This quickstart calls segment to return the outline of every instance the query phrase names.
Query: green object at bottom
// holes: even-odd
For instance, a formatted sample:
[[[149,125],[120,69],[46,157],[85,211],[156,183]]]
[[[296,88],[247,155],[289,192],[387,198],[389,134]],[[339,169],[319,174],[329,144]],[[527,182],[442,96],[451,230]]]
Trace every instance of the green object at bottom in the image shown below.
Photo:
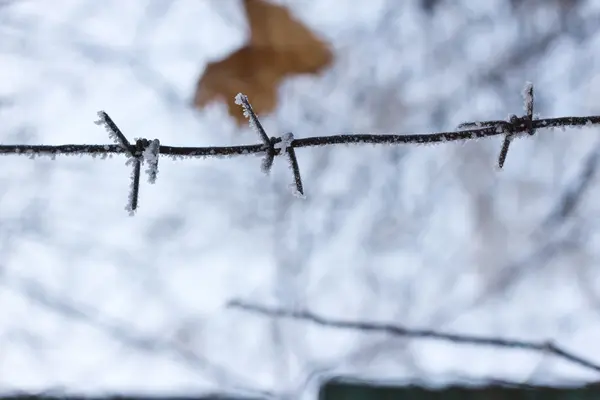
[[[372,384],[330,382],[322,386],[319,395],[319,400],[460,400],[568,400],[600,400],[600,384],[573,388],[535,387],[531,386],[523,387],[496,386],[466,387],[453,386],[439,389],[430,389],[425,387],[409,386],[380,386]]]

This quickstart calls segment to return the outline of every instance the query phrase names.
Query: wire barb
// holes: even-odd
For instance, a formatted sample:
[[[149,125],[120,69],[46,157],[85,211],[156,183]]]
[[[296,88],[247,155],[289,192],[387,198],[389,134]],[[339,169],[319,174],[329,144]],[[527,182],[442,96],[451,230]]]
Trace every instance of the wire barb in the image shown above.
[[[518,122],[518,118],[515,114],[508,117],[508,123],[503,123],[498,125],[498,129],[504,133],[505,135],[499,156],[497,165],[499,169],[502,169],[504,165],[506,159],[510,144],[514,137],[516,129],[515,126]]]
[[[265,155],[261,163],[261,171],[267,175],[269,175],[273,164],[276,153],[275,144],[278,139],[279,138],[271,137],[269,146],[265,146]]]
[[[498,162],[498,168],[501,169],[503,168],[507,155],[512,137],[511,135],[506,135],[503,141],[502,147],[499,155]]]
[[[521,117],[514,115],[509,116],[508,120],[495,120],[476,122],[466,122],[459,125],[457,130],[446,132],[406,134],[345,134],[299,138],[294,138],[294,134],[288,133],[280,137],[268,137],[262,125],[253,110],[247,96],[240,93],[235,98],[236,103],[242,106],[244,114],[250,120],[250,127],[256,131],[262,143],[246,145],[212,147],[182,147],[161,145],[159,140],[138,139],[133,147],[107,113],[103,111],[98,112],[99,119],[95,124],[104,126],[116,144],[94,145],[73,144],[59,145],[0,145],[0,154],[12,154],[33,156],[50,156],[76,154],[96,155],[125,154],[129,158],[127,165],[133,162],[132,184],[127,208],[132,214],[138,209],[139,177],[142,163],[147,163],[148,182],[155,183],[158,172],[158,160],[161,155],[175,157],[206,157],[237,156],[253,154],[264,154],[260,170],[268,174],[272,167],[275,156],[286,155],[294,176],[295,194],[304,197],[304,187],[302,182],[296,154],[296,148],[341,145],[382,144],[403,145],[435,144],[456,141],[465,141],[502,135],[504,139],[498,160],[499,168],[504,167],[511,140],[524,134],[532,135],[539,129],[574,127],[585,127],[600,125],[600,116],[565,117],[534,119],[533,108],[534,93],[532,83],[527,83],[523,91],[525,115]]]
[[[247,96],[241,93],[237,93],[235,100],[235,103],[242,106],[244,116],[249,119],[249,124],[252,129],[256,131],[264,145],[268,147],[272,147],[270,140],[258,118],[253,109],[249,101]]]
[[[145,170],[148,176],[148,182],[151,184],[155,184],[157,178],[158,170],[159,153],[160,149],[160,142],[157,138],[151,141],[144,140],[143,144],[145,148],[143,154],[143,159],[148,165],[148,169]]]
[[[276,153],[274,145],[276,138],[269,138],[260,121],[253,109],[249,101],[247,96],[241,93],[238,93],[235,98],[235,103],[242,106],[244,117],[248,118],[250,128],[256,132],[263,143],[265,154],[261,164],[261,169],[264,174],[269,175],[273,164]]]
[[[534,104],[534,91],[532,82],[526,82],[522,93],[524,104],[525,115],[521,117],[514,115],[510,115],[507,121],[503,120],[493,120],[477,122],[464,122],[456,126],[458,130],[495,127],[500,133],[505,135],[498,159],[498,168],[502,169],[506,160],[511,141],[520,133],[526,132],[531,136],[535,135],[534,113],[533,114]]]
[[[130,191],[128,199],[128,203],[125,208],[128,212],[130,216],[133,216],[137,210],[138,207],[139,189],[141,170],[141,159],[137,158],[133,158],[133,171],[131,177],[131,182]]]
[[[534,135],[535,131],[533,128],[533,122],[534,116],[533,112],[534,102],[534,95],[533,84],[530,82],[526,82],[525,86],[522,93],[524,101],[524,108],[525,112],[526,122],[529,122],[527,127],[529,135]]]
[[[289,165],[293,173],[294,181],[294,190],[293,192],[295,196],[302,198],[304,197],[304,190],[297,159],[295,151],[293,147],[294,135],[290,132],[285,134],[281,137],[281,141],[276,144],[277,148],[281,149],[281,151],[285,152],[288,156]]]
[[[107,113],[101,110],[98,113],[99,120],[95,121],[95,124],[99,125],[103,125],[109,134],[109,137],[115,141],[121,148],[130,154],[130,156],[133,156],[132,151],[132,147],[128,140]]]
[[[134,152],[128,163],[133,163],[133,169],[131,177],[130,195],[129,193],[128,203],[125,208],[129,213],[129,215],[133,216],[137,210],[138,206],[139,191],[141,170],[141,165],[144,160],[144,156],[149,143],[149,141],[145,139],[137,139]]]
[[[235,99],[236,104],[241,105],[243,109],[244,116],[249,119],[249,124],[252,129],[256,131],[263,143],[263,147],[265,152],[265,156],[262,161],[261,168],[264,174],[269,174],[273,164],[274,158],[277,154],[286,153],[293,173],[295,189],[294,194],[299,197],[304,197],[304,191],[297,159],[295,152],[292,145],[294,137],[292,133],[286,133],[280,138],[273,137],[269,138],[264,129],[258,117],[255,113],[246,95],[239,93]]]

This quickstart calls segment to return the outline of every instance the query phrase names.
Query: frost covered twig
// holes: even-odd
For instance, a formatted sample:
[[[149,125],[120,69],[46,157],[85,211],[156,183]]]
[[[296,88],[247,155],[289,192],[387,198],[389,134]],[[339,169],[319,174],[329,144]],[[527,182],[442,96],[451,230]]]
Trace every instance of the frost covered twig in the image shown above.
[[[294,176],[295,192],[304,197],[304,189],[300,176],[300,170],[295,152],[296,148],[341,145],[374,144],[389,144],[394,145],[405,144],[434,144],[446,142],[471,140],[502,135],[504,139],[498,160],[498,167],[503,168],[510,144],[517,137],[534,135],[539,129],[550,128],[582,127],[600,124],[600,116],[570,117],[535,119],[533,112],[534,93],[532,83],[527,83],[523,91],[525,115],[519,117],[513,114],[506,120],[461,123],[457,130],[445,132],[416,134],[346,134],[300,138],[296,138],[290,133],[280,137],[269,137],[262,126],[247,97],[241,93],[236,96],[236,102],[242,106],[244,114],[250,121],[250,125],[257,133],[262,143],[249,145],[214,147],[181,147],[161,145],[158,140],[138,139],[135,145],[131,144],[104,110],[98,113],[100,119],[95,123],[105,126],[116,145],[76,145],[72,144],[55,146],[41,145],[0,145],[0,154],[23,154],[31,156],[45,155],[50,156],[76,154],[97,155],[126,154],[134,164],[132,186],[127,209],[134,213],[137,208],[137,193],[139,189],[139,171],[136,176],[137,163],[148,163],[148,172],[150,184],[156,180],[159,155],[166,155],[174,158],[187,157],[211,157],[238,156],[252,154],[265,154],[260,168],[268,174],[277,155],[287,155]]]
[[[273,318],[284,318],[304,321],[325,327],[366,332],[375,332],[416,339],[425,339],[472,345],[518,349],[529,351],[540,352],[553,355],[578,365],[600,373],[600,365],[568,351],[550,342],[538,342],[477,335],[452,333],[428,329],[415,329],[393,324],[343,320],[321,316],[308,311],[298,311],[252,304],[234,300],[229,303],[228,307],[253,313]]]
[[[213,381],[225,390],[233,395],[245,395],[257,398],[273,398],[272,392],[258,388],[246,378],[235,373],[219,363],[208,358],[199,352],[185,346],[175,339],[164,335],[150,335],[140,331],[123,320],[114,318],[95,309],[76,302],[62,293],[49,290],[37,280],[14,274],[10,274],[0,281],[3,291],[13,291],[21,294],[31,302],[48,310],[57,315],[71,320],[76,323],[91,327],[110,338],[139,352],[159,356],[167,354],[178,358],[189,368],[196,373]]]

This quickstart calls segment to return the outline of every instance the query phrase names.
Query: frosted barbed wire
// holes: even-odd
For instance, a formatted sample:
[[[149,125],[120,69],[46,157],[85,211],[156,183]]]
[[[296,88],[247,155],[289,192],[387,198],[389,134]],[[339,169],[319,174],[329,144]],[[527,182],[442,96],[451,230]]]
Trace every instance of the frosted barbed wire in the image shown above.
[[[158,170],[158,159],[162,154],[175,160],[188,158],[229,157],[254,154],[264,156],[261,169],[268,174],[277,155],[287,156],[294,175],[294,194],[304,198],[304,190],[295,152],[297,148],[343,145],[385,144],[394,145],[430,145],[448,142],[477,140],[483,138],[498,136],[504,136],[504,142],[500,154],[498,166],[502,167],[511,141],[515,138],[534,134],[536,129],[549,129],[600,125],[600,116],[541,118],[533,118],[533,85],[527,83],[523,92],[524,101],[527,115],[519,117],[512,115],[506,120],[494,120],[462,123],[454,131],[429,133],[383,134],[372,133],[366,134],[342,134],[297,138],[290,132],[279,137],[268,137],[257,116],[254,112],[247,97],[240,93],[235,98],[236,103],[242,106],[244,114],[250,121],[250,125],[257,133],[263,143],[228,146],[193,147],[169,146],[161,145],[158,140],[138,139],[134,146],[130,143],[105,111],[98,112],[99,120],[94,122],[98,125],[103,125],[116,144],[91,145],[77,144],[51,145],[0,145],[0,154],[26,155],[32,157],[40,156],[73,155],[110,156],[117,154],[125,154],[128,158],[126,165],[133,165],[131,189],[126,209],[133,213],[137,207],[138,202],[140,163],[147,161],[149,165],[147,170],[149,182],[154,183]]]
[[[143,152],[143,157],[144,161],[148,163],[148,167],[145,172],[148,174],[148,182],[153,185],[156,181],[158,172],[158,163],[159,159],[160,141],[157,139],[153,139]]]
[[[277,149],[285,149],[292,146],[291,145],[291,144],[294,139],[294,137],[293,133],[289,132],[281,136],[281,141],[277,143],[273,146]]]
[[[130,149],[131,147],[130,143],[114,122],[108,115],[107,113],[102,110],[97,113],[99,120],[93,122],[97,125],[101,125],[104,126],[109,135],[111,139],[131,156],[133,156]]]
[[[292,189],[292,194],[296,197],[301,198],[305,198],[304,190],[299,167],[296,156],[294,148],[292,144],[294,140],[294,134],[289,132],[281,136],[281,142],[277,143],[278,148],[281,151],[286,153],[288,157],[289,166],[293,173],[294,183],[290,186]]]
[[[247,96],[241,93],[238,93],[235,98],[235,104],[242,106],[244,118],[245,117],[249,119],[249,124],[250,128],[256,132],[262,141],[266,146],[270,146],[270,142],[269,138],[253,110]]]
[[[244,116],[249,119],[249,125],[258,135],[262,140],[264,147],[265,155],[261,164],[261,169],[264,173],[269,174],[277,152],[287,154],[290,167],[293,173],[294,180],[293,189],[293,194],[297,197],[304,198],[304,190],[296,155],[292,143],[294,139],[294,135],[290,132],[285,134],[280,137],[278,142],[269,138],[261,124],[250,103],[247,96],[239,92],[235,98],[235,103],[242,106]]]
[[[522,93],[522,94],[524,101],[524,110],[527,116],[529,116],[533,118],[533,105],[534,101],[533,84],[532,82],[527,81],[524,86]]]
[[[141,167],[141,159],[138,157],[132,157],[131,159],[133,160],[134,166],[132,170],[131,177],[130,189],[128,197],[128,202],[125,208],[128,212],[130,216],[133,216],[137,210],[138,206],[139,190],[140,177]]]
[[[253,110],[247,96],[239,92],[235,97],[235,104],[242,106],[244,117],[248,118],[250,128],[255,131],[263,143],[265,154],[261,166],[261,171],[267,175],[269,175],[273,164],[276,151],[273,143],[266,133],[258,117]]]
[[[269,175],[274,161],[275,153],[273,149],[269,148],[268,148],[264,157],[261,163],[261,170],[264,174]]]

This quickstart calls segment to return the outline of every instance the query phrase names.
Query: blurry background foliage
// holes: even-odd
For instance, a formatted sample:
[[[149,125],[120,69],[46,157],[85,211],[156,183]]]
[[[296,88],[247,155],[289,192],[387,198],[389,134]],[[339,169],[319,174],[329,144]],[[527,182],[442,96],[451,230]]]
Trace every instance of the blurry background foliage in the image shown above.
[[[600,144],[598,128],[545,131],[513,143],[503,171],[494,169],[501,138],[430,146],[330,147],[297,151],[307,196],[302,202],[289,194],[290,173],[279,159],[270,178],[261,175],[258,158],[161,161],[157,185],[143,185],[139,213],[130,219],[123,210],[129,171],[120,157],[104,160],[74,157],[54,159],[0,158],[0,391],[70,393],[230,393],[259,397],[316,398],[323,376],[386,380],[461,385],[487,378],[531,385],[582,384],[598,380],[597,374],[541,354],[413,340],[378,334],[334,330],[290,320],[269,319],[223,306],[233,298],[291,308],[306,308],[332,317],[389,322],[406,326],[558,343],[593,360],[600,360],[600,213],[598,175]],[[509,113],[522,114],[522,84],[532,80],[536,89],[535,111],[543,116],[600,115],[600,2],[593,0],[368,0],[246,0],[0,0],[0,143],[108,143],[105,132],[92,124],[99,109],[106,110],[128,137],[159,138],[162,144],[200,146],[259,143],[232,106],[235,92],[247,92],[270,136],[292,131],[296,137],[346,133],[420,133],[454,129],[462,121],[504,119]],[[323,395],[344,398],[347,389],[327,385]]]

